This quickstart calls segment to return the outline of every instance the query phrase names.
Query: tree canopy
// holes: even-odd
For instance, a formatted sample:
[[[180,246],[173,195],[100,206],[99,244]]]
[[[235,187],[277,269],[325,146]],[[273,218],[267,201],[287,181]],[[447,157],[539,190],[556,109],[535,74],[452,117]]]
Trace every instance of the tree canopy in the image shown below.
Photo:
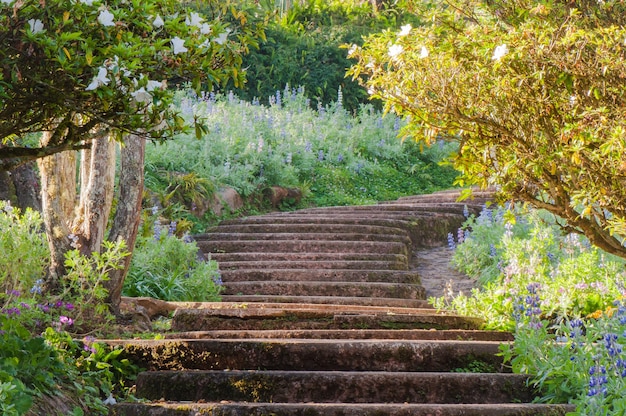
[[[9,168],[28,160],[65,150],[80,148],[95,126],[119,132],[139,132],[153,139],[164,139],[183,129],[183,121],[172,108],[172,92],[167,83],[191,82],[195,87],[220,85],[232,78],[236,85],[242,82],[241,55],[263,35],[260,23],[250,24],[245,13],[232,7],[229,1],[210,1],[202,4],[202,11],[183,9],[180,2],[173,0],[0,0],[0,134],[0,168]],[[29,132],[53,131],[48,142],[38,146],[27,146],[24,140]]]
[[[626,4],[618,0],[588,1],[500,0],[448,0],[431,3],[413,2],[411,12],[419,14],[428,24],[419,27],[403,26],[399,32],[389,31],[368,37],[363,47],[352,47],[349,54],[357,60],[348,73],[360,77],[372,96],[383,99],[387,109],[407,118],[409,122],[403,132],[405,136],[429,142],[439,139],[458,140],[460,147],[454,161],[461,174],[460,185],[495,186],[502,199],[529,202],[562,218],[564,229],[585,234],[593,244],[609,252],[626,258],[626,140]]]

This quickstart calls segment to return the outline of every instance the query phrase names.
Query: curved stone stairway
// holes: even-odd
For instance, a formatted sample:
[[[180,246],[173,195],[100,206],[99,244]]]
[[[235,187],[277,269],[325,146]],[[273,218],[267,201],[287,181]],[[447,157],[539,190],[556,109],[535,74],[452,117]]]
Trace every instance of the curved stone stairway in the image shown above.
[[[195,238],[203,252],[219,262],[225,290],[222,303],[180,303],[174,315],[170,340],[125,341],[125,355],[147,369],[138,376],[136,396],[149,402],[140,404],[117,404],[110,412],[115,415],[435,415],[564,415],[570,406],[530,404],[536,393],[526,385],[527,377],[507,372],[497,354],[500,343],[510,341],[510,334],[478,330],[481,320],[434,311],[427,303],[413,254],[445,243],[448,232],[456,230],[464,220],[463,206],[476,213],[490,194],[477,193],[468,204],[456,203],[457,192],[410,197],[374,206],[319,208],[243,218],[224,223]]]

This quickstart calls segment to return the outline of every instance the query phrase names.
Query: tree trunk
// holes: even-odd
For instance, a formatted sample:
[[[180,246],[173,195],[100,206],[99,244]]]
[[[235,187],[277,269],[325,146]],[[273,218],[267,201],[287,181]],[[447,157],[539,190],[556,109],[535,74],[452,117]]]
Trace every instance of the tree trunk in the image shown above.
[[[120,193],[112,227],[108,236],[109,241],[124,240],[131,254],[134,247],[141,217],[141,205],[143,193],[144,173],[145,139],[135,135],[131,135],[125,139],[125,145],[121,151],[121,164],[119,180]],[[118,315],[124,279],[130,266],[131,256],[129,255],[124,260],[123,268],[109,272],[109,279],[106,285],[108,292],[108,302],[113,312]]]
[[[51,263],[46,281],[46,285],[53,290],[59,287],[60,278],[65,274],[64,255],[71,248],[70,229],[71,220],[73,214],[76,197],[76,186],[75,182],[76,168],[75,155],[71,152],[63,152],[37,160],[41,177],[42,207],[42,215],[46,231],[46,235],[51,254]],[[49,139],[51,132],[45,132],[42,140],[44,143]]]
[[[100,252],[112,204],[115,173],[115,142],[109,139],[107,134],[101,132],[94,140],[91,148],[81,151],[80,172],[80,197],[78,209],[73,228],[75,234],[79,237],[81,253],[87,256],[94,252]]]
[[[41,205],[40,182],[38,175],[35,169],[35,162],[30,162],[19,166],[11,171],[12,181],[15,188],[15,192],[17,201],[17,206],[22,209],[30,208],[36,211],[41,211]]]

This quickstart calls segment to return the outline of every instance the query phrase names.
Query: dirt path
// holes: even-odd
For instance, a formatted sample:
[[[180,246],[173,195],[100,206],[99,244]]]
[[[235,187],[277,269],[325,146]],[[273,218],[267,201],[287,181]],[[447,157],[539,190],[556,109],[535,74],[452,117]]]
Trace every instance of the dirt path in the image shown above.
[[[476,284],[475,280],[471,279],[466,275],[455,270],[450,263],[453,251],[444,246],[436,248],[419,250],[415,252],[411,263],[415,265],[411,269],[417,271],[421,278],[422,284],[426,290],[426,298],[443,296],[446,291],[451,291],[455,294],[461,292],[468,294]]]

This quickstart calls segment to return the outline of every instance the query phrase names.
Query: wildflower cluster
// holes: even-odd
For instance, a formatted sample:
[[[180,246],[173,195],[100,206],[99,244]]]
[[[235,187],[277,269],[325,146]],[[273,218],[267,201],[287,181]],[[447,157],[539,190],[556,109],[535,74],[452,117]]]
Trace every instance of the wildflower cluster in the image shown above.
[[[612,299],[618,298],[624,294],[624,261],[592,247],[587,240],[577,235],[562,235],[552,218],[543,212],[534,210],[495,208],[485,209],[476,217],[472,215],[457,234],[457,240],[451,234],[448,239],[456,244],[456,249],[453,255],[453,264],[461,271],[478,281],[479,285],[470,295],[462,294],[451,300],[440,299],[431,301],[438,306],[453,309],[460,313],[485,317],[490,327],[510,330],[515,328],[522,317],[538,316],[534,311],[541,307],[543,317],[551,319],[564,314],[569,316],[586,315],[610,306]],[[530,326],[538,326],[540,321],[533,321]]]

